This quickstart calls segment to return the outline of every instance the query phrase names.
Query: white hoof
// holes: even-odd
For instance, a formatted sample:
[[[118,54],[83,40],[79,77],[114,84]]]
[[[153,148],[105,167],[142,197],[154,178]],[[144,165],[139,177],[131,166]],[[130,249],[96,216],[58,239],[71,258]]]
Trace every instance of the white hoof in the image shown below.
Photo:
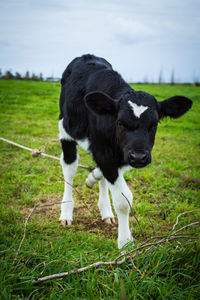
[[[134,244],[132,235],[131,237],[124,239],[118,239],[118,248],[120,249],[126,246],[128,244],[126,243],[132,242]]]
[[[62,220],[61,222],[61,226],[65,227],[65,226],[69,225],[68,226],[72,225],[72,220]]]
[[[102,221],[105,221],[103,222],[109,225],[116,224],[115,219],[116,218],[106,218]]]

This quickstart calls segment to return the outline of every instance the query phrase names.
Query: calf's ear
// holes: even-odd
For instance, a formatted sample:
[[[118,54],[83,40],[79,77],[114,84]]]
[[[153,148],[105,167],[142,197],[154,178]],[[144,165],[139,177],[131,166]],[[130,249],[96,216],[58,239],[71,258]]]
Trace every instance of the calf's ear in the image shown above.
[[[159,108],[159,114],[160,118],[166,117],[168,116],[172,118],[178,118],[185,114],[191,107],[192,106],[192,102],[189,98],[182,96],[175,96],[170,98],[169,98],[161,102],[158,102]]]
[[[117,103],[108,95],[102,92],[96,91],[94,92],[88,93],[84,98],[85,103],[88,109],[94,112],[99,115],[104,115],[108,114],[114,116],[116,115],[117,111]]]

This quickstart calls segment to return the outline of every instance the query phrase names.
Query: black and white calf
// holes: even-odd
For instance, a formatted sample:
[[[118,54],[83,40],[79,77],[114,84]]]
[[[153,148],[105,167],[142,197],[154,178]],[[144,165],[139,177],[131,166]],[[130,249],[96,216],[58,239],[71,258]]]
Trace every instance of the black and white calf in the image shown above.
[[[154,140],[158,122],[162,118],[168,116],[172,118],[177,118],[181,116],[191,108],[192,100],[182,96],[175,96],[166,100],[159,102],[151,95],[141,91],[136,91],[132,89],[112,67],[105,59],[93,56],[88,54],[73,60],[67,67],[62,76],[61,84],[59,128],[59,136],[62,146],[62,150],[61,163],[65,180],[65,186],[60,219],[65,224],[71,224],[73,216],[73,204],[72,189],[73,179],[77,169],[78,163],[77,144],[81,146],[86,150],[90,152],[97,166],[93,172],[87,178],[86,183],[90,188],[99,180],[99,207],[102,219],[109,223],[114,222],[114,217],[110,203],[108,189],[110,189],[114,206],[118,219],[118,247],[122,248],[127,242],[133,240],[129,228],[129,212],[130,208],[125,196],[132,205],[132,195],[124,179],[123,174],[128,167],[141,168],[151,163],[151,151],[154,144]]]

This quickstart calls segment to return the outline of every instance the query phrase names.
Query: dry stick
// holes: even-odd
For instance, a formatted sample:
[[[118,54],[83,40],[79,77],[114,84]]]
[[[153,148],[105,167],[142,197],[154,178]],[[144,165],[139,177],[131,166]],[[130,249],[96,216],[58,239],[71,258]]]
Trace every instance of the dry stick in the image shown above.
[[[44,153],[41,149],[33,149],[19,144],[14,142],[1,137],[0,136],[0,140],[1,140],[15,146],[31,152],[31,155],[34,157],[38,157],[36,156],[42,155],[42,156],[50,158],[55,160],[60,161],[60,158],[59,158],[55,156]],[[85,169],[86,169],[91,172],[95,167],[89,166],[90,167],[84,166],[79,164],[78,167]]]
[[[126,253],[124,253],[118,256],[115,260],[116,261],[121,258],[127,255],[129,255],[144,248],[154,246],[167,242],[178,239],[183,239],[186,237],[184,236],[172,236],[172,237],[165,239],[160,240],[156,242],[150,243],[146,243]],[[199,239],[199,237],[190,237],[190,239]],[[186,238],[188,238],[187,236]]]
[[[124,253],[120,255],[112,261],[105,261],[107,262],[100,261],[92,264],[85,267],[72,270],[68,272],[59,273],[43,277],[39,278],[38,279],[33,281],[32,284],[36,285],[45,281],[50,280],[61,278],[65,277],[72,274],[81,273],[90,269],[97,268],[98,268],[103,265],[110,265],[108,266],[115,265],[119,265],[123,263],[128,259],[132,257],[133,257],[133,253],[138,251],[144,248],[153,246],[170,241],[179,239],[188,238],[188,235],[187,237],[181,236],[174,236],[170,238],[165,240],[161,240],[157,242],[149,243],[143,245],[132,250],[127,253]],[[198,239],[198,237],[192,237],[194,238],[189,238],[192,239]],[[122,259],[119,261],[117,260]]]
[[[154,236],[150,238],[143,243],[142,242],[141,246],[145,245],[145,244],[150,242],[151,241],[155,239],[160,239],[160,242],[163,238],[167,238],[166,239],[172,236],[177,236],[174,234],[171,235],[167,234],[169,235],[155,236]],[[182,236],[186,237],[190,237],[191,236],[186,236],[186,233],[183,233],[178,235],[179,237]],[[191,235],[196,234],[196,232],[192,232],[194,233],[188,233]]]
[[[15,255],[15,258],[13,262],[14,264],[20,251],[24,240],[26,235],[26,232],[27,224],[37,205],[35,204],[33,208],[27,218],[25,222],[24,229],[24,233],[21,241],[17,251]]]
[[[21,241],[13,262],[13,263],[15,262],[20,251],[26,235],[26,228],[29,220],[31,216],[36,208],[41,208],[51,206],[58,204],[61,204],[70,202],[72,201],[58,201],[60,202],[56,202],[52,204],[39,205],[35,203],[35,204],[33,208],[27,218],[25,222],[24,231],[23,237]],[[68,185],[73,186],[70,183],[65,180],[65,181]]]
[[[36,208],[40,208],[47,207],[59,204],[71,202],[72,201],[62,201],[64,202],[60,201],[58,202],[57,202],[49,204],[40,205],[36,205]]]
[[[195,210],[187,211],[182,213],[177,216],[176,222],[173,227],[172,229],[173,231],[178,224],[179,218],[179,217],[188,213],[191,213],[196,211],[200,211],[200,209],[193,209]]]
[[[144,239],[146,239],[146,237],[140,225],[139,221],[134,212],[129,201],[127,197],[122,193],[122,194],[127,201],[129,205],[131,211],[139,226],[141,232]]]
[[[39,278],[31,283],[35,285],[48,280],[56,279],[68,276],[68,275],[77,273],[81,273],[89,269],[97,268],[103,265],[119,265],[125,262],[126,259],[124,258],[120,261],[116,262],[115,260],[113,261],[109,261],[105,262],[101,261],[97,262],[85,267],[77,269],[72,270],[72,271],[60,273],[55,274]]]
[[[59,201],[61,202],[56,202],[52,204],[40,205],[39,205],[35,203],[34,207],[33,208],[29,214],[25,222],[24,229],[24,233],[21,241],[17,251],[15,255],[15,259],[14,259],[13,263],[15,262],[20,251],[23,243],[26,236],[26,230],[28,222],[31,216],[36,208],[41,208],[51,206],[58,204],[70,202],[72,201],[65,201],[63,202]],[[9,250],[7,250],[2,251],[5,252]]]
[[[0,251],[0,255],[4,255],[6,253],[12,252],[12,249],[8,248],[10,249],[7,249]]]
[[[198,222],[191,223],[182,227],[173,233],[172,236],[174,236],[179,232],[187,228],[195,225],[199,225],[200,223],[200,221],[196,221]]]
[[[69,272],[60,273],[47,276],[38,279],[34,281],[33,280],[33,284],[38,284],[45,281],[60,278],[65,277],[71,274],[80,273],[85,271],[96,267],[97,268],[102,265],[118,265],[124,263],[127,259],[131,258],[133,253],[147,247],[150,247],[147,251],[151,248],[151,246],[157,245],[166,242],[171,241],[176,239],[187,238],[195,240],[193,239],[198,239],[198,237],[193,237],[181,235],[182,236],[176,236],[176,234],[184,229],[195,225],[200,224],[200,220],[199,222],[195,222],[184,226],[175,232],[169,237],[167,239],[163,239],[163,237],[167,237],[166,236],[162,236],[154,237],[147,241],[139,247],[136,248],[127,253],[124,253],[117,257],[115,260],[106,262],[98,262],[88,266],[78,269],[73,270]],[[36,207],[37,208],[54,205],[58,203],[53,203],[55,204],[46,205],[42,205],[40,206],[35,204],[34,207],[27,218],[25,223],[24,234],[17,252],[15,258],[14,262],[15,262],[17,255],[18,255],[25,237],[26,233],[26,227],[29,219]],[[162,239],[157,242],[152,243],[148,243],[149,241],[155,239],[159,239],[157,238],[162,238]],[[121,258],[124,258],[120,261],[117,261]],[[66,183],[70,185],[70,183],[66,182]]]
[[[147,245],[149,246],[156,245],[162,243],[166,241],[168,241],[179,238],[185,238],[185,236],[176,236],[177,233],[189,227],[200,224],[200,221],[196,221],[198,222],[191,223],[184,226],[179,229],[173,233],[165,239],[162,238],[167,236],[158,236],[150,238],[149,240],[144,243],[139,247],[130,251],[131,252],[127,253],[128,255],[129,254],[136,251],[138,248],[139,250],[141,249]],[[155,242],[151,244],[148,244],[150,240],[156,239],[160,238],[162,239],[157,242]],[[117,260],[125,255],[127,254],[125,254],[123,254],[119,256],[115,259]],[[190,239],[199,239],[199,237],[190,237]]]
[[[15,258],[13,262],[14,264],[20,251],[26,235],[26,228],[29,220],[31,216],[36,208],[41,208],[51,206],[58,204],[67,203],[72,201],[62,201],[64,202],[59,201],[61,202],[56,202],[52,204],[39,205],[35,203],[33,208],[27,218],[25,222],[24,231],[24,233],[21,241],[16,254],[15,253]],[[71,186],[72,186],[69,182],[65,181],[65,182]]]
[[[83,197],[76,187],[72,185],[72,184],[65,180],[65,177],[64,180],[65,184],[66,183],[73,188],[78,196],[83,200],[84,200]],[[83,202],[86,204],[86,207],[89,212],[91,212],[90,209],[89,209],[86,201]],[[56,176],[62,180],[64,179],[58,175]],[[67,201],[70,202],[72,201]],[[60,202],[63,203],[65,202]]]

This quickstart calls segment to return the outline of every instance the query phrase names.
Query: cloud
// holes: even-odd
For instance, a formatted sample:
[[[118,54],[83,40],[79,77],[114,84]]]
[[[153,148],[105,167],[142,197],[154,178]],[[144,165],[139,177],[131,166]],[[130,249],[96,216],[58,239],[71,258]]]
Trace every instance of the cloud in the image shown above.
[[[113,27],[112,29],[116,38],[120,43],[129,45],[138,43],[150,41],[156,37],[156,33],[152,30],[150,26],[139,20],[135,19],[126,18],[121,16],[117,16],[119,17],[114,18],[112,22]]]
[[[161,0],[152,0],[150,4],[149,0],[104,0],[100,1],[94,0],[17,0],[0,1],[0,68],[10,68],[23,72],[28,69],[38,72],[43,72],[45,76],[52,74],[59,76],[71,59],[84,53],[90,52],[108,59],[116,69],[128,78],[133,78],[137,81],[143,79],[145,75],[156,78],[153,74],[158,74],[163,65],[165,73],[166,65],[171,73],[172,68],[180,72],[181,76],[187,76],[200,68],[198,61],[200,49],[198,30],[200,25],[198,0]]]

